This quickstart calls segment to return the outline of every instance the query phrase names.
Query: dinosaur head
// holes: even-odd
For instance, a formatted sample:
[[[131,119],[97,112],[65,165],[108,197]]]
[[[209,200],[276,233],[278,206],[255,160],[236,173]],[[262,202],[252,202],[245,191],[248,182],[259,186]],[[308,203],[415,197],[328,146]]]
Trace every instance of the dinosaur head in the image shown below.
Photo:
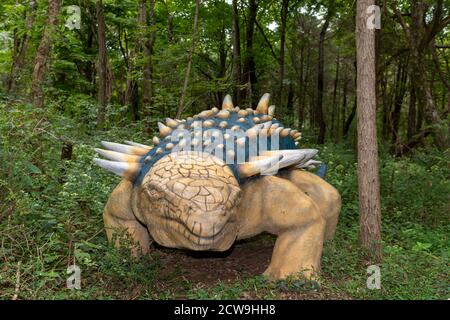
[[[134,212],[144,220],[152,236],[158,243],[171,247],[180,247],[195,250],[226,250],[231,246],[237,236],[237,229],[235,213],[240,197],[240,190],[238,182],[229,167],[220,159],[212,155],[200,152],[185,151],[170,154],[157,161],[145,176],[141,184],[137,186],[132,200]]]

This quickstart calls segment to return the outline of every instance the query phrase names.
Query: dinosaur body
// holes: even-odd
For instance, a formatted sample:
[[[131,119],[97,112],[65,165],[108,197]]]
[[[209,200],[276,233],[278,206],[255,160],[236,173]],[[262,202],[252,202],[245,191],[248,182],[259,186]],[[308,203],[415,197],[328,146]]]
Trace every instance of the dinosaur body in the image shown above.
[[[96,159],[97,164],[125,178],[112,193],[105,208],[104,221],[108,239],[112,240],[115,232],[126,230],[139,245],[136,252],[147,253],[151,239],[164,246],[194,250],[207,250],[226,251],[237,240],[251,237],[262,232],[268,232],[278,236],[270,265],[264,273],[271,278],[278,279],[301,272],[309,277],[319,271],[323,240],[332,238],[337,223],[340,207],[340,197],[337,191],[320,177],[304,170],[319,163],[312,159],[318,150],[296,149],[296,141],[301,137],[299,132],[284,127],[273,116],[274,108],[268,106],[269,95],[265,94],[255,110],[234,108],[230,96],[226,97],[221,110],[214,108],[182,121],[167,119],[166,125],[159,124],[160,136],[153,139],[153,147],[130,142],[126,145],[103,142],[107,150],[97,149],[97,153],[111,160]]]

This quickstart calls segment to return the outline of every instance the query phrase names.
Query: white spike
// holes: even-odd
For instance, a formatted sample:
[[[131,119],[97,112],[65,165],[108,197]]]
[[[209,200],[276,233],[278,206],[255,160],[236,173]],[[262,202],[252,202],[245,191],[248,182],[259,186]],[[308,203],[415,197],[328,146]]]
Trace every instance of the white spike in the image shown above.
[[[140,162],[141,158],[141,156],[132,155],[126,154],[119,152],[112,151],[95,148],[95,152],[102,156],[103,157],[113,161],[124,162],[132,162],[136,163]]]
[[[222,105],[222,110],[228,109],[228,110],[233,108],[234,106],[234,104],[233,104],[231,96],[228,94],[227,94],[224,99]]]
[[[269,105],[268,111],[268,115],[273,117],[275,113],[275,105],[271,105],[270,107]]]
[[[129,145],[142,148],[146,149],[150,151],[152,148],[153,147],[142,144],[131,141],[125,140],[124,142],[128,145]]]
[[[315,160],[310,160],[306,162],[306,163],[295,166],[295,168],[301,169],[306,168],[315,168],[315,166],[320,164],[323,162]]]
[[[265,93],[261,98],[257,106],[256,111],[257,111],[261,114],[267,114],[269,105],[270,95],[269,93]]]
[[[158,127],[160,132],[160,136],[164,138],[165,137],[171,133],[172,131],[172,129],[166,126],[160,122],[158,122]]]
[[[160,143],[160,139],[159,138],[155,136],[154,138],[153,136],[153,140],[152,140],[154,145],[158,145]]]
[[[300,165],[305,163],[318,154],[318,150],[314,149],[302,149],[298,150],[297,149],[293,150],[279,150],[265,151],[260,154],[266,156],[270,156],[283,155],[283,160],[278,164],[278,168],[283,168],[288,167],[294,165]]]
[[[166,118],[166,125],[172,128],[175,128],[178,124],[178,122],[177,121],[170,118]]]
[[[127,145],[120,144],[106,141],[101,141],[102,146],[109,150],[132,155],[139,155],[141,156],[146,154],[150,150],[139,147]]]
[[[266,171],[272,167],[282,159],[282,155],[278,156],[279,155],[265,158],[258,160],[243,163],[238,165],[238,170],[241,177],[248,177],[262,173]]]
[[[94,158],[94,162],[99,166],[105,169],[114,173],[115,174],[125,178],[128,180],[133,181],[139,173],[141,168],[141,164],[135,163],[128,163],[112,161],[105,160],[97,158]]]

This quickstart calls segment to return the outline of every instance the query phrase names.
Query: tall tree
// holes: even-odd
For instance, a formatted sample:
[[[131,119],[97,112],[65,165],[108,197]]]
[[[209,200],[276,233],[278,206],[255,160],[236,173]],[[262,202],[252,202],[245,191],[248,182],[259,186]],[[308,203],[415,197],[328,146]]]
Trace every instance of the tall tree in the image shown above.
[[[244,80],[247,84],[247,101],[250,107],[252,106],[253,98],[253,88],[257,81],[256,76],[256,66],[253,49],[254,41],[254,31],[255,27],[258,8],[258,4],[256,0],[249,0],[248,5],[248,11],[246,25],[246,39],[246,47],[243,70],[243,76]]]
[[[104,9],[103,5],[102,0],[97,0],[96,5],[96,10],[98,29],[98,98],[97,121],[97,126],[100,130],[104,125],[105,116],[105,112],[107,103],[107,59],[106,36],[106,30],[104,13]]]
[[[25,31],[20,46],[15,46],[15,50],[13,52],[13,60],[10,75],[7,84],[7,92],[12,92],[15,90],[20,72],[24,64],[27,51],[29,46],[30,36],[33,26],[35,19],[36,4],[36,0],[31,0],[29,3],[29,8],[27,12],[25,27]]]
[[[323,144],[325,139],[325,135],[326,125],[324,116],[323,111],[324,72],[324,47],[325,37],[330,21],[331,15],[329,11],[320,31],[319,44],[318,67],[318,78],[317,87],[318,89],[317,104],[315,112],[317,121],[319,126],[319,132],[317,140],[317,144]]]
[[[278,98],[277,104],[282,108],[283,98],[283,88],[285,72],[285,46],[287,21],[289,6],[289,0],[283,0],[282,2],[281,15],[280,13],[281,18],[280,31],[280,44],[279,67],[279,74],[278,95],[277,93]]]
[[[186,69],[183,87],[182,89],[181,96],[177,112],[176,118],[179,119],[185,107],[185,100],[190,77],[193,55],[195,48],[196,38],[198,26],[199,10],[200,10],[201,0],[196,0],[196,5],[195,9],[193,29],[191,47],[188,56],[188,63]]]
[[[444,150],[448,145],[448,132],[442,124],[442,119],[436,107],[430,84],[427,78],[426,56],[430,49],[430,46],[438,33],[450,24],[450,16],[443,17],[444,9],[444,0],[436,0],[432,16],[428,11],[429,5],[425,0],[410,0],[411,14],[411,23],[408,25],[396,5],[394,0],[391,4],[406,36],[407,42],[412,56],[411,63],[411,76],[416,92],[416,97],[419,102],[419,106],[424,106],[424,117],[429,126],[432,128],[434,140],[437,147]],[[421,115],[419,114],[419,120]]]
[[[381,260],[381,219],[379,174],[378,153],[376,123],[376,82],[375,29],[369,29],[367,25],[368,16],[367,11],[368,7],[374,4],[374,0],[357,0],[356,35],[357,65],[357,125],[358,147],[358,183],[359,199],[360,227],[359,240],[362,247],[368,250],[375,262]]]
[[[44,101],[44,96],[42,88],[42,83],[44,79],[46,71],[47,63],[49,56],[58,21],[58,15],[60,11],[61,0],[48,0],[47,18],[45,24],[45,26],[41,40],[35,56],[31,87],[31,98],[32,102],[35,107],[43,107]]]
[[[233,94],[235,103],[239,106],[241,99],[241,90],[240,86],[242,85],[241,62],[241,51],[240,36],[239,13],[237,0],[233,0],[232,3],[232,20],[233,18],[232,27],[233,54]]]
[[[331,128],[330,137],[335,137],[335,127],[339,127],[336,125],[335,121],[339,114],[337,108],[338,110],[337,99],[337,91],[339,79],[339,73],[340,61],[339,54],[336,59],[336,71],[334,81],[333,93],[332,102],[332,109]]]
[[[150,20],[150,25],[147,27],[146,0],[141,0],[140,5],[140,22],[141,26],[145,29],[144,36],[143,55],[144,61],[144,65],[142,85],[142,104],[144,111],[144,113],[147,117],[149,114],[149,107],[151,106],[151,102],[153,94],[153,70],[152,53],[156,35],[155,7],[155,0],[149,0],[150,4],[149,16]],[[150,26],[150,33],[148,30]]]

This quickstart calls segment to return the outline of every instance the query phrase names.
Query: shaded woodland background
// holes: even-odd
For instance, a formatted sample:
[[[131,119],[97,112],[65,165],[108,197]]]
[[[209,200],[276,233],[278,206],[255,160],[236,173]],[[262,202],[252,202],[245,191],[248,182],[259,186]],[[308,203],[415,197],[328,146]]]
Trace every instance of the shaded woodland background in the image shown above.
[[[376,121],[379,139],[383,244],[383,289],[376,292],[365,288],[367,257],[357,250],[358,216],[358,198],[356,176],[356,94],[355,1],[299,0],[236,0],[180,1],[176,0],[70,1],[3,0],[0,6],[0,136],[0,297],[5,298],[172,298],[177,297],[202,298],[274,298],[448,298],[449,210],[450,15],[450,0],[377,1],[381,14],[381,29],[376,31]],[[168,117],[184,117],[221,104],[224,95],[231,92],[236,106],[253,107],[264,92],[271,92],[277,116],[286,125],[303,131],[305,147],[316,146],[330,169],[327,178],[342,193],[344,205],[336,239],[324,248],[324,279],[321,290],[304,282],[266,283],[248,270],[230,272],[231,276],[208,283],[188,267],[195,257],[180,255],[181,266],[161,280],[161,269],[170,255],[160,247],[153,257],[131,264],[125,252],[117,252],[108,247],[102,229],[101,212],[106,199],[117,179],[92,166],[93,147],[101,140],[119,141],[124,139],[148,143],[157,130],[156,122]],[[85,269],[82,292],[64,290],[65,268],[76,260]],[[255,240],[263,246],[274,239],[266,236]],[[263,265],[268,257],[263,253],[254,259]],[[243,264],[238,253],[233,271]],[[79,17],[69,6],[80,7]],[[180,280],[183,274],[192,274],[191,278]],[[123,282],[131,283],[132,291]]]

